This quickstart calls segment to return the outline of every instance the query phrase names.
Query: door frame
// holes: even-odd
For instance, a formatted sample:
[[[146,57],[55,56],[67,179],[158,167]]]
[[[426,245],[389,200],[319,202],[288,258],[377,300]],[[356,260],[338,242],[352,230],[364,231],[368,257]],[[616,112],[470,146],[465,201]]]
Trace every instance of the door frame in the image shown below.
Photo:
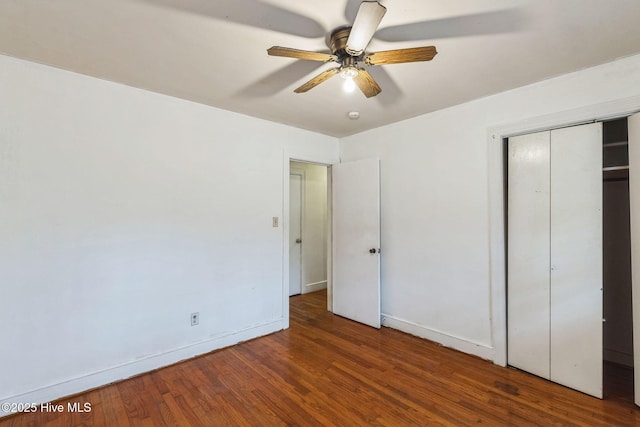
[[[491,309],[491,328],[493,347],[493,360],[496,365],[507,366],[507,314],[506,299],[507,295],[506,284],[506,231],[504,173],[504,138],[542,131],[623,117],[640,111],[640,95],[612,101],[527,119],[508,124],[488,128],[487,141],[488,158],[489,246],[489,270]]]
[[[332,226],[332,217],[331,168],[332,164],[338,162],[337,157],[334,162],[327,156],[317,157],[284,150],[283,159],[283,196],[282,219],[281,225],[283,238],[282,243],[283,250],[282,261],[282,321],[283,329],[289,329],[289,318],[290,313],[289,306],[289,254],[290,250],[289,245],[289,224],[290,194],[289,184],[290,166],[291,161],[306,163],[327,167],[327,310],[332,311]]]

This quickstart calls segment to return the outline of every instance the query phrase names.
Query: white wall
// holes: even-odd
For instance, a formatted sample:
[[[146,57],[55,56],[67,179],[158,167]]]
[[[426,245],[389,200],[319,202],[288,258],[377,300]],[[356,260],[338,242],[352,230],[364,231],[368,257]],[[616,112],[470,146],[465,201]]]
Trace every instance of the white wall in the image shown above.
[[[60,397],[280,329],[284,326],[283,249],[283,227],[272,228],[272,216],[283,217],[285,175],[282,154],[291,150],[311,160],[328,163],[337,161],[338,143],[336,139],[0,55],[0,322],[3,331],[0,358],[0,401],[37,402]],[[190,312],[200,313],[200,326],[190,327]]]
[[[492,272],[490,253],[493,244],[490,214],[500,216],[489,203],[491,192],[489,175],[498,176],[489,154],[493,149],[489,132],[496,127],[538,121],[542,117],[640,95],[640,56],[635,56],[528,86],[345,138],[341,142],[342,161],[378,156],[381,160],[381,211],[382,221],[381,292],[384,323],[389,325],[489,359],[502,360],[503,355],[496,353],[495,347],[504,347],[505,322],[496,322],[495,317],[505,316],[496,307],[504,306],[504,301],[492,301],[492,275],[501,273]]]
[[[291,162],[291,167],[304,170],[304,188],[302,236],[302,294],[327,288],[327,282],[327,174],[327,167],[323,166],[300,162]]]

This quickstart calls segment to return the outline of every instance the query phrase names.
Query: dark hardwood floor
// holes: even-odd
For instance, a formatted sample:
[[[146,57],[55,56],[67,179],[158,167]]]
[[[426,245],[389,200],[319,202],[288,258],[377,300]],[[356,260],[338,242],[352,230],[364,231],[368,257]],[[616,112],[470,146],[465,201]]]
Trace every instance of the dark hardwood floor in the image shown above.
[[[91,403],[91,412],[70,414],[66,411],[59,414],[38,412],[11,416],[0,420],[0,427],[13,426],[272,426],[285,425],[402,426],[467,425],[510,426],[540,425],[623,426],[640,425],[640,410],[634,406],[632,399],[633,387],[630,370],[613,365],[606,365],[605,400],[600,400],[513,369],[498,367],[491,363],[388,328],[376,330],[333,315],[325,311],[326,292],[291,297],[291,329],[244,343],[57,402],[67,407],[67,403]]]

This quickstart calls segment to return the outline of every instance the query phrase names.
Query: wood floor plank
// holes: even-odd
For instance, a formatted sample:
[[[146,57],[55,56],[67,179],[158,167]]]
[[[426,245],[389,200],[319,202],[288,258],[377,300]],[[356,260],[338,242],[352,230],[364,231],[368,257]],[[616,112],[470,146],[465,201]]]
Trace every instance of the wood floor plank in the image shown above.
[[[100,389],[100,402],[102,403],[103,411],[107,425],[116,425],[126,427],[130,427],[131,425],[128,414],[125,409],[125,406],[120,395],[117,384],[113,384]]]
[[[290,329],[214,352],[171,366],[57,402],[66,405],[70,403],[91,403],[92,412],[86,413],[69,412],[20,414],[0,419],[0,427],[23,426],[275,426],[282,425],[321,426],[339,425],[360,426],[460,426],[471,425],[510,426],[640,426],[640,411],[633,403],[633,370],[606,363],[605,400],[600,400],[517,370],[499,367],[489,362],[392,329],[376,330],[326,312],[326,292],[319,292],[290,298]]]

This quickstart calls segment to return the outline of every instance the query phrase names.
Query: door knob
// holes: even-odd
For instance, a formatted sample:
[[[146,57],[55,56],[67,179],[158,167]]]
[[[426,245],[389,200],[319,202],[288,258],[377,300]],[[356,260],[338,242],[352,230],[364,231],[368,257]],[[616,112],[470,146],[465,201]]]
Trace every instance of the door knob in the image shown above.
[[[301,238],[297,238],[295,242],[295,243],[299,243],[298,244],[302,242]]]
[[[369,251],[370,254],[374,254],[378,252],[378,250],[374,248],[371,248]]]

